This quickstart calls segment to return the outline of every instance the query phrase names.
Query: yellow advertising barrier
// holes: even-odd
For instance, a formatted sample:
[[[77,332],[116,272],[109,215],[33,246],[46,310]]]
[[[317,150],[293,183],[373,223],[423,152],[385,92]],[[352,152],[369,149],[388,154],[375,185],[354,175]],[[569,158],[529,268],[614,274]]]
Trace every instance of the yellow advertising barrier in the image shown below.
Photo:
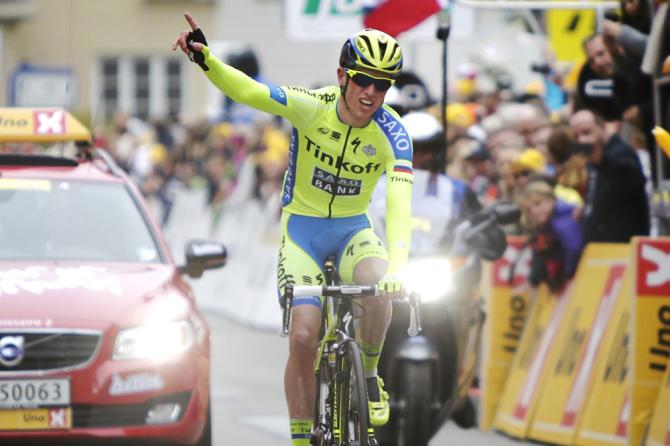
[[[670,445],[670,368],[668,366],[656,404],[649,430],[648,436],[646,442],[646,446],[666,446]]]
[[[634,238],[632,242],[632,262],[634,270],[633,284],[634,288],[632,307],[631,353],[630,357],[631,377],[630,393],[631,403],[631,411],[629,425],[629,445],[636,446],[641,445],[646,430],[652,417],[652,411],[659,395],[659,389],[666,372],[670,350],[670,238]]]
[[[519,237],[508,237],[508,247],[503,257],[487,265],[482,282],[482,290],[485,300],[485,311],[487,315],[482,343],[481,396],[479,428],[485,431],[492,429],[494,415],[518,346],[521,338],[529,308],[529,291],[527,287],[523,290],[519,287],[527,282],[531,252],[529,248],[524,249],[525,238]]]
[[[622,285],[615,304],[611,319],[603,338],[602,353],[597,356],[593,384],[590,388],[588,402],[583,411],[582,419],[577,423],[578,429],[574,444],[581,446],[625,445],[627,440],[627,429],[629,410],[628,386],[629,374],[628,363],[630,327],[630,293],[633,273],[631,268],[627,266],[624,276]]]
[[[542,387],[542,379],[543,371],[557,332],[567,300],[568,290],[558,297],[549,293],[547,287],[541,287],[534,299],[518,349],[513,361],[498,407],[494,423],[494,428],[517,438],[525,438],[533,410],[539,391]]]
[[[601,350],[603,338],[612,315],[622,285],[626,262],[629,256],[629,246],[612,244],[590,244],[585,249],[579,265],[566,311],[557,336],[555,346],[549,358],[542,392],[532,420],[528,436],[533,439],[557,444],[570,445],[577,429],[580,412],[587,403],[596,359]]]

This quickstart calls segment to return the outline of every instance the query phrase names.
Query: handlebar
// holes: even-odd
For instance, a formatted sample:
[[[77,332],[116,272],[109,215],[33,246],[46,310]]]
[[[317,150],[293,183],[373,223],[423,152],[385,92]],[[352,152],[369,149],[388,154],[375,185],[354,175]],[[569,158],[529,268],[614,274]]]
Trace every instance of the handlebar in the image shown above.
[[[283,322],[280,335],[284,337],[288,335],[290,326],[290,316],[293,298],[297,296],[324,296],[333,297],[341,299],[354,299],[366,297],[371,297],[380,295],[377,285],[367,285],[345,284],[337,285],[295,286],[289,283],[285,288],[285,292],[281,299],[281,303],[283,310]],[[411,310],[410,324],[408,330],[409,336],[414,336],[422,331],[420,310],[419,306],[420,298],[417,294],[413,293],[408,296]]]
[[[287,285],[287,292],[289,287],[292,287],[292,296],[329,296],[343,298],[356,298],[374,296],[378,296],[379,293],[376,285],[369,286],[350,284],[341,284],[343,285],[303,286],[297,286]]]

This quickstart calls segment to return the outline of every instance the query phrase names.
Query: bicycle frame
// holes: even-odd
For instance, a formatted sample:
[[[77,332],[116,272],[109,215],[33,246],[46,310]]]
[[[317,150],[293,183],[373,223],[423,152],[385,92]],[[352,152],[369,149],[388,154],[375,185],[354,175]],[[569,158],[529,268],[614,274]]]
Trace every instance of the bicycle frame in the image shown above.
[[[341,408],[337,406],[340,400],[338,381],[334,379],[338,371],[338,358],[344,360],[341,349],[348,342],[354,342],[355,334],[353,328],[349,325],[353,320],[353,314],[352,301],[348,299],[343,300],[326,295],[322,313],[322,325],[324,332],[321,338],[315,359],[314,368],[315,374],[320,374],[322,365],[328,366],[328,389],[329,395],[326,395],[326,401],[330,400],[330,413],[315,413],[315,417],[326,417],[330,416],[332,420],[331,425],[334,431],[330,432],[336,445],[342,441],[343,426],[341,426],[340,412]],[[327,285],[336,285],[336,273],[332,260],[327,260],[324,270]],[[316,420],[321,426],[329,424],[327,419]]]

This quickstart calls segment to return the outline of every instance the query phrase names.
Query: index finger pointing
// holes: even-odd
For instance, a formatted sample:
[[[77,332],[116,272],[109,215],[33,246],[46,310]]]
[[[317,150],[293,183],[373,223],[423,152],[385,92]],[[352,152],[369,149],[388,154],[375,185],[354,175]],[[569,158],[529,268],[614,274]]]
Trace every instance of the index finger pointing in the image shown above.
[[[191,15],[191,14],[187,12],[184,14],[186,19],[193,31],[197,30],[199,27],[199,26],[195,20]]]

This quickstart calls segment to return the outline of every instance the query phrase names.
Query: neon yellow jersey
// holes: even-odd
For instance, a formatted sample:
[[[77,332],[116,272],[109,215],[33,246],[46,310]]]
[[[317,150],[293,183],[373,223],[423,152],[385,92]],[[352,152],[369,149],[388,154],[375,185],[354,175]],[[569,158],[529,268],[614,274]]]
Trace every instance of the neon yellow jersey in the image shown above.
[[[375,187],[382,174],[387,172],[387,237],[389,252],[389,273],[395,273],[406,261],[411,233],[412,147],[411,139],[397,114],[387,106],[380,107],[366,127],[358,128],[347,125],[339,119],[336,108],[340,93],[338,85],[315,90],[289,86],[278,87],[257,82],[238,70],[221,62],[204,47],[205,63],[209,68],[205,73],[209,80],[233,100],[288,119],[293,126],[289,149],[289,161],[283,184],[282,205],[285,212],[307,216],[327,218],[348,217],[366,213]]]

